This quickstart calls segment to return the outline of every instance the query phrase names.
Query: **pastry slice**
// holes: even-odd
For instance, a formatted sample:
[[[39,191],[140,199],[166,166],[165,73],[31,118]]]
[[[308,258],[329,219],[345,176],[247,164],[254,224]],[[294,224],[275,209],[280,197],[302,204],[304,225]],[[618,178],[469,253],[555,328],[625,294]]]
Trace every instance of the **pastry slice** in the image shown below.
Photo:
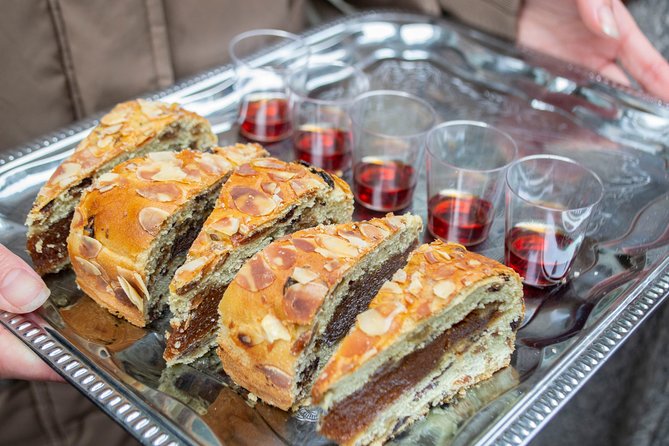
[[[90,186],[96,178],[123,161],[151,152],[190,148],[200,150],[216,145],[217,137],[213,133],[207,120],[174,104],[148,102],[140,99],[117,105],[111,112],[100,119],[100,124],[78,145],[73,154],[60,165],[40,191],[27,218],[28,233],[27,248],[32,258],[35,269],[41,274],[58,272],[69,264],[66,241],[74,209],[78,203],[83,190]]]
[[[411,255],[408,264],[385,283],[366,311],[358,315],[354,326],[342,341],[313,386],[312,401],[325,409],[319,424],[319,432],[336,443],[349,445],[378,444],[404,429],[427,412],[431,406],[442,403],[508,365],[514,348],[516,330],[522,320],[524,308],[521,279],[513,270],[491,259],[469,252],[460,245],[437,241],[428,245],[423,245]]]
[[[246,263],[227,289],[219,307],[221,317],[218,353],[225,371],[235,382],[271,405],[287,410],[307,403],[312,383],[329,358],[338,341],[347,333],[359,312],[364,311],[383,283],[404,264],[411,250],[417,246],[422,224],[420,217],[408,214],[337,225],[321,226],[301,231],[273,243]]]
[[[232,147],[212,149],[214,153],[204,153],[187,150],[180,152],[154,152],[144,157],[129,160],[97,178],[90,189],[86,190],[74,212],[68,243],[68,249],[78,286],[99,304],[115,314],[138,326],[145,326],[162,312],[167,301],[168,285],[175,271],[185,260],[187,251],[213,207],[221,186],[236,166],[253,158],[267,154],[259,145],[238,145]]]
[[[347,184],[342,180],[319,169],[297,163],[289,163],[271,158],[256,159],[239,168],[222,189],[215,208],[189,252],[187,261],[178,271],[170,287],[170,307],[173,317],[164,356],[169,365],[177,363],[188,363],[203,355],[216,345],[217,309],[226,287],[247,259],[276,239],[297,230],[323,224],[349,222],[353,211],[353,197]]]

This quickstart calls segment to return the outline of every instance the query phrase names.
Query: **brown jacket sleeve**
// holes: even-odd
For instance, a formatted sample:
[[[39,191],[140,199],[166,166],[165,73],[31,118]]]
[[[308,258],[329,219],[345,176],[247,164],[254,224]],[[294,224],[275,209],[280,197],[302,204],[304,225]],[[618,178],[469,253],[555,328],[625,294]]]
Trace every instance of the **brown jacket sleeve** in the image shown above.
[[[302,27],[303,0],[113,0],[14,0],[4,5],[0,20],[0,53],[3,57],[3,65],[0,71],[0,151],[24,142],[130,98],[165,87],[182,78],[228,61],[228,40],[237,33],[254,28],[279,28],[296,31]]]
[[[514,40],[516,36],[518,14],[522,5],[522,0],[438,0],[444,10],[458,18],[465,23],[490,33],[510,40]]]
[[[228,61],[227,44],[232,36],[245,30],[262,27],[279,28],[296,31],[304,25],[304,0],[118,0],[111,2],[104,0],[15,0],[6,4],[0,17],[0,52],[5,58],[0,80],[0,150],[14,146],[127,99],[165,87],[177,80]],[[350,0],[354,6],[375,7],[398,6],[436,15],[445,10],[467,23],[503,37],[514,38],[516,15],[522,0],[406,0],[391,3],[387,0]]]

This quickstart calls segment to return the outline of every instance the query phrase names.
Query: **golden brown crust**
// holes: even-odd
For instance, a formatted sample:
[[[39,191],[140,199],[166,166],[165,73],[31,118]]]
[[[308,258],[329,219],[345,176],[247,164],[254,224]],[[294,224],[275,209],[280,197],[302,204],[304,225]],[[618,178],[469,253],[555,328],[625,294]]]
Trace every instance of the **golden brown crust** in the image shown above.
[[[312,389],[312,400],[316,403],[320,402],[325,394],[334,384],[391,345],[401,336],[412,331],[422,322],[456,304],[458,295],[480,281],[495,276],[505,276],[519,283],[521,279],[515,271],[498,262],[467,250],[461,245],[436,241],[420,246],[411,256],[406,267],[396,273],[392,280],[386,282],[371,303],[368,310],[358,315],[356,323],[342,341],[316,381]]]
[[[217,138],[211,131],[209,123],[201,116],[183,109],[176,104],[168,104],[157,102],[150,102],[139,99],[119,104],[113,108],[111,112],[101,118],[100,123],[77,147],[72,155],[59,166],[39,192],[29,216],[29,222],[37,216],[44,206],[59,195],[85,178],[92,176],[98,169],[123,153],[136,151],[166,128],[178,121],[195,121],[200,122],[211,147],[216,143]]]
[[[237,166],[240,160],[246,161],[265,152],[259,145],[214,148],[214,154],[186,150],[181,152],[156,152],[141,158],[134,158],[116,166],[111,172],[101,175],[83,196],[74,214],[68,239],[68,249],[79,287],[97,302],[136,325],[144,326],[147,321],[147,302],[148,298],[146,268],[151,247],[166,221],[188,201],[211,187]]]
[[[332,222],[349,221],[353,208],[353,198],[349,186],[338,177],[331,176],[319,169],[293,162],[289,163],[273,158],[258,158],[236,170],[223,187],[214,208],[190,249],[185,263],[180,267],[170,285],[170,306],[174,315],[170,323],[172,330],[168,337],[164,357],[169,364],[175,361],[191,361],[201,353],[202,349],[193,350],[193,346],[211,341],[215,325],[206,325],[212,322],[208,312],[216,312],[223,290],[211,296],[201,291],[210,286],[204,279],[214,271],[222,271],[227,258],[238,248],[251,243],[257,237],[267,237],[267,231],[289,217],[291,210],[307,200],[322,200],[329,205],[335,206],[337,212],[328,212],[322,203],[314,203],[315,207],[322,207],[318,221],[300,219],[296,224],[313,226],[329,215]],[[214,284],[218,288],[225,285],[220,279]],[[348,212],[342,211],[348,207]]]
[[[368,221],[318,227],[300,231],[273,243],[248,261],[228,287],[220,304],[221,328],[219,334],[219,354],[225,370],[233,380],[267,402],[286,410],[294,404],[292,390],[297,361],[310,335],[315,317],[325,299],[343,277],[353,266],[385,240],[405,227],[409,219],[419,219],[412,215],[390,216]]]
[[[274,221],[299,201],[331,188],[322,176],[297,163],[289,163],[273,158],[260,158],[243,165],[233,173],[221,191],[213,212],[209,216],[197,238],[189,250],[187,260],[177,272],[170,286],[170,291],[175,294],[181,294],[193,282],[199,280],[214,267],[224,260],[232,250],[245,243],[257,233],[259,229]],[[352,195],[347,184],[337,177],[337,186],[351,201]]]

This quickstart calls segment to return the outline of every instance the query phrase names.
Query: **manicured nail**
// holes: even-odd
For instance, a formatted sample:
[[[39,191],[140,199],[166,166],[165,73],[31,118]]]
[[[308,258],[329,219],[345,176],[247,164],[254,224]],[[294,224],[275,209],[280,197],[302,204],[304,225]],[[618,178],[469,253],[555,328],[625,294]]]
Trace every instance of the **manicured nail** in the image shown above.
[[[616,39],[620,36],[611,5],[605,4],[600,7],[599,12],[599,17],[600,23],[603,33],[612,38]]]
[[[13,305],[22,311],[29,312],[34,310],[43,304],[50,294],[50,291],[41,280],[22,268],[15,268],[7,273],[0,284],[0,295],[9,303]]]

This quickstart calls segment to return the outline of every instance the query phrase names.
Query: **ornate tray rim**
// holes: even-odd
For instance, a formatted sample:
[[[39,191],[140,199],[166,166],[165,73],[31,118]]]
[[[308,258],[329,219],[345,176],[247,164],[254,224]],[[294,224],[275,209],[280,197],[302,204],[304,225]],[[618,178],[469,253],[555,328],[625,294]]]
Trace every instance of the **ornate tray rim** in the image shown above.
[[[513,445],[526,445],[541,429],[577,392],[669,295],[669,257],[657,262],[635,286],[627,289],[598,321],[578,334],[579,339],[567,348],[545,376],[538,380],[524,396],[514,403],[514,408],[495,423],[497,429],[491,429],[478,438],[476,444]],[[151,408],[138,394],[117,383],[112,374],[96,364],[58,333],[57,329],[35,313],[20,315],[0,310],[0,323],[21,340],[65,379],[143,444],[154,446],[188,444],[196,439],[189,437],[167,417]],[[12,149],[0,156],[0,174],[30,160],[37,153],[56,151],[83,137],[84,133],[97,124],[101,113]],[[215,85],[231,73],[231,65],[224,65],[186,79],[166,89],[148,94],[143,98],[176,100],[187,96],[194,86],[199,90]],[[373,10],[335,19],[302,34],[305,39],[351,21],[388,18],[396,14],[419,17],[424,21],[426,16],[394,10]],[[605,86],[615,90],[629,101],[646,109],[653,108],[661,115],[669,114],[669,109],[656,99],[621,85],[607,82]],[[597,75],[581,67],[570,65],[566,69],[575,73],[585,74],[596,82],[600,82]],[[474,30],[466,29],[467,33],[495,45],[496,39]],[[553,59],[548,56],[538,54],[538,58]],[[216,443],[216,438],[206,438]],[[453,24],[461,31],[461,25]]]

